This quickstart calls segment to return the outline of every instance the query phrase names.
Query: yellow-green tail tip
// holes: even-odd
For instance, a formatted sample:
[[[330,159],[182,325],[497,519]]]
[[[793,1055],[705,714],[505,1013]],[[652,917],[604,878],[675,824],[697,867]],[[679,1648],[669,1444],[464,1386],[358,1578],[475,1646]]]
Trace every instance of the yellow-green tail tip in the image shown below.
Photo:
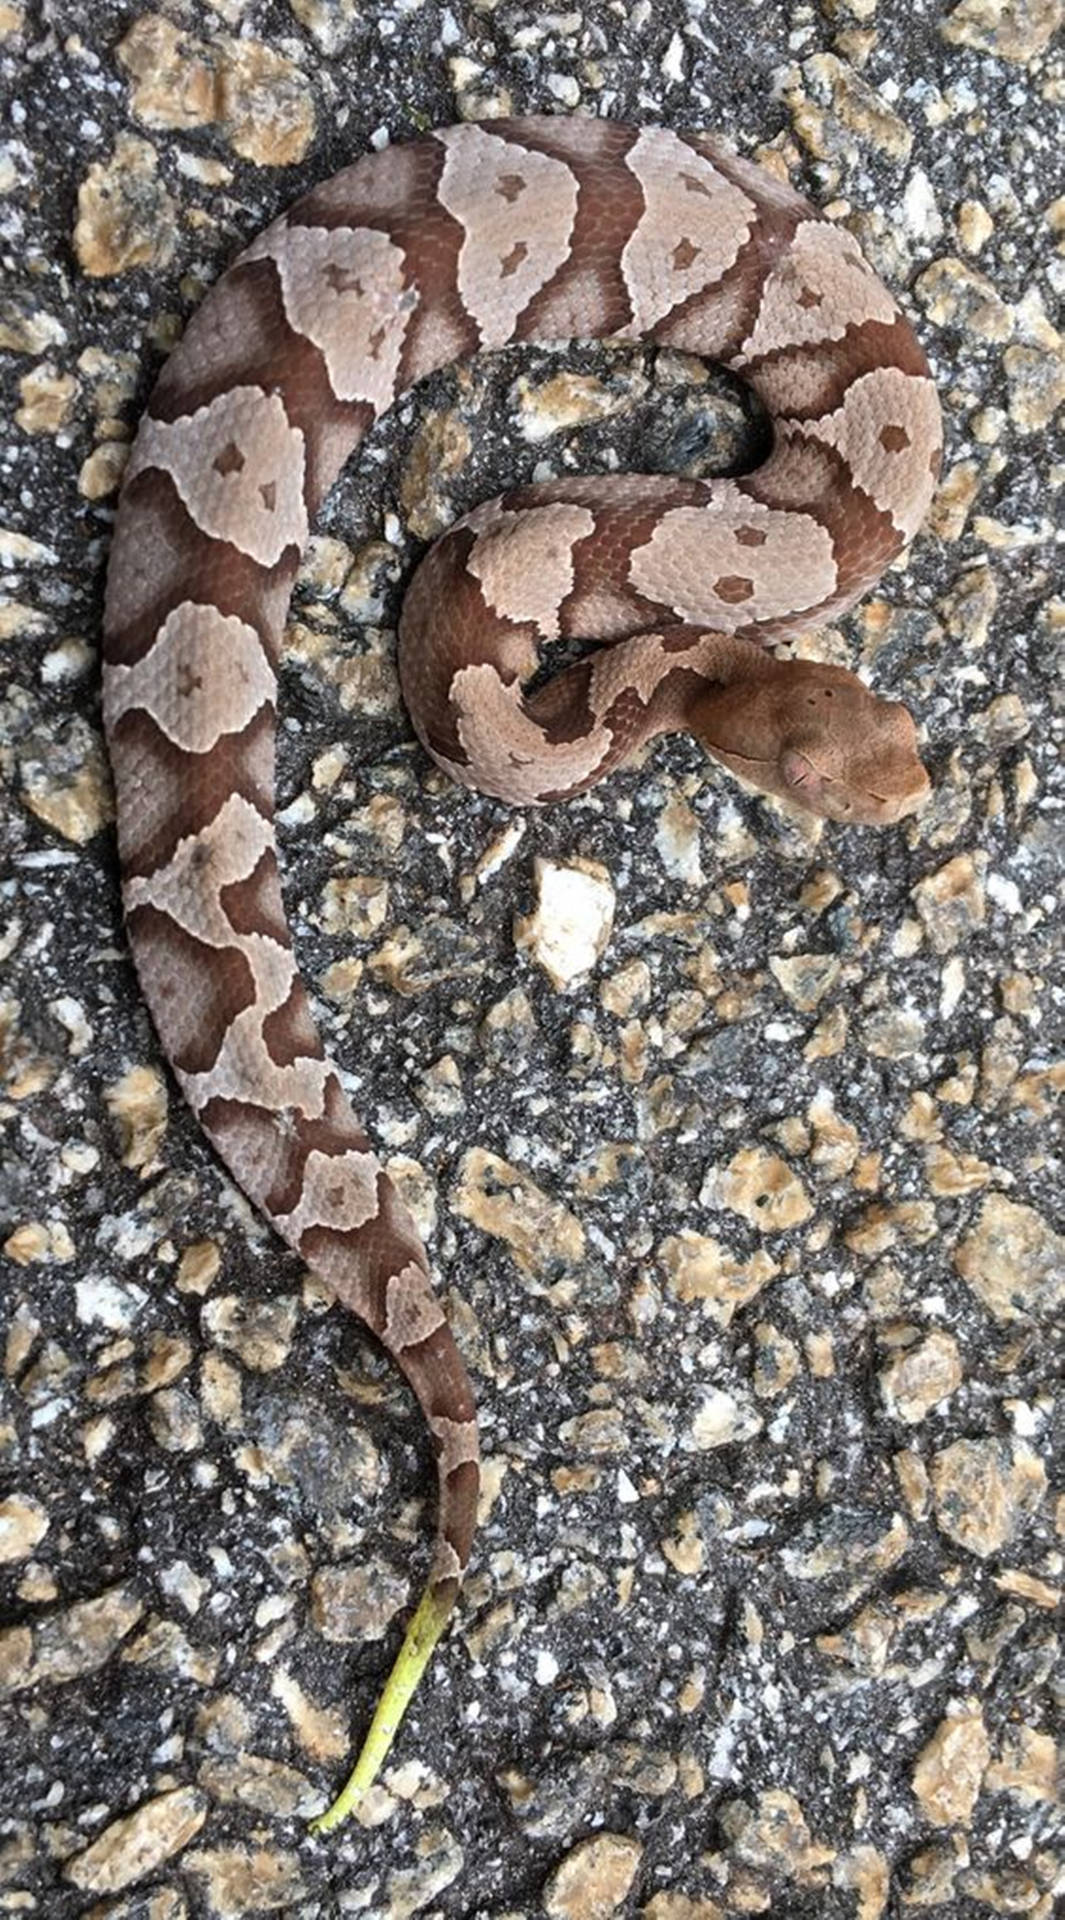
[[[346,1783],[331,1805],[310,1823],[309,1833],[316,1838],[334,1832],[358,1807],[365,1794],[373,1784],[390,1751],[394,1739],[452,1609],[455,1594],[434,1584],[427,1587],[415,1612],[385,1686],[355,1766]]]

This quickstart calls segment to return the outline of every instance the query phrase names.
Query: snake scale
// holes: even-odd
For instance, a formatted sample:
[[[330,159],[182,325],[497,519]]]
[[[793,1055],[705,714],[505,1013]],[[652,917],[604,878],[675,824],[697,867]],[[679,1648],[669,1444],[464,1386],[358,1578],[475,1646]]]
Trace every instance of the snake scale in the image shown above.
[[[161,373],[133,446],[115,524],[106,601],[104,691],[129,939],[160,1040],[198,1120],[233,1176],[283,1237],[378,1337],[412,1386],[436,1444],[439,1526],[431,1572],[350,1781],[317,1828],[337,1825],[373,1779],[457,1596],[475,1528],[479,1473],[474,1398],[412,1220],[374,1154],[321,1042],[294,953],[282,897],[273,819],[276,671],[293,582],[318,506],[368,426],[416,381],[457,358],[516,342],[587,338],[654,341],[722,363],[753,387],[773,427],[770,455],[745,477],[704,481],[663,475],[577,476],[519,488],[468,515],[428,553],[406,594],[400,630],[400,678],[414,725],[430,754],[458,780],[518,805],[573,795],[621,763],[654,734],[688,727],[726,767],[829,818],[885,823],[918,806],[929,789],[909,714],[840,668],[777,658],[768,648],[849,608],[919,528],[941,461],[940,411],[926,362],[912,331],[850,237],[772,175],[701,135],[577,118],[535,118],[458,126],[371,154],[313,189],[248,247],[205,299]],[[548,685],[526,692],[542,642],[589,643]]]

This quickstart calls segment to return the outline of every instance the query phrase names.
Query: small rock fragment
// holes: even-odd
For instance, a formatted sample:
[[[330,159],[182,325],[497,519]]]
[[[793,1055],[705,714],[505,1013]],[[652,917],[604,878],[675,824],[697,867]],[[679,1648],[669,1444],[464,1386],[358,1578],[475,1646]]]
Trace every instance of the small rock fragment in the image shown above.
[[[79,188],[74,244],[83,272],[93,277],[111,277],[138,267],[163,267],[171,260],[176,245],[177,211],[174,201],[157,175],[158,157],[152,144],[131,135],[120,135],[110,161],[93,163]]]
[[[1025,65],[1036,58],[1048,45],[1061,23],[1062,13],[1060,0],[962,0],[940,23],[940,33],[949,44],[970,48],[1015,63]]]
[[[926,1818],[937,1826],[969,1824],[990,1756],[989,1742],[981,1711],[975,1708],[948,1714],[918,1757],[912,1779],[913,1791]]]
[[[947,1398],[960,1384],[963,1376],[957,1343],[952,1336],[941,1330],[935,1330],[925,1338],[895,1357],[880,1373],[880,1387],[888,1413],[908,1424],[916,1425],[941,1401]]]
[[[161,1794],[139,1806],[134,1813],[112,1822],[85,1851],[74,1858],[65,1869],[66,1877],[84,1892],[113,1893],[148,1877],[189,1843],[205,1822],[208,1804],[205,1795],[192,1787],[180,1787]]]
[[[974,930],[984,924],[986,913],[985,883],[988,857],[982,852],[959,855],[917,884],[911,891],[917,910],[935,952],[941,955],[949,953],[965,941]]]
[[[958,1245],[954,1254],[954,1267],[997,1321],[1009,1322],[1024,1318],[1052,1318],[1065,1303],[1065,1237],[1055,1232],[1036,1210],[997,1193],[986,1196],[975,1224]]]
[[[317,1631],[328,1641],[339,1644],[381,1640],[392,1620],[405,1604],[409,1593],[409,1582],[382,1559],[372,1559],[353,1565],[337,1565],[320,1568],[313,1577],[311,1585],[312,1618]]]
[[[580,1843],[561,1861],[548,1882],[544,1892],[543,1905],[551,1920],[610,1920],[626,1899],[641,1861],[643,1849],[636,1839],[613,1833],[601,1833]]]
[[[725,1168],[711,1168],[706,1175],[700,1195],[700,1204],[722,1206],[735,1212],[764,1233],[777,1233],[800,1224],[810,1218],[813,1208],[801,1181],[780,1157],[761,1146],[741,1148]]]
[[[37,1500],[15,1493],[0,1501],[0,1564],[16,1562],[28,1558],[48,1531],[51,1517]]]
[[[294,165],[305,157],[315,134],[315,107],[308,80],[294,62],[259,41],[231,38],[223,43],[219,84],[219,112],[229,143],[240,157],[260,166],[279,167]]]
[[[296,1854],[277,1849],[226,1846],[210,1849],[201,1849],[186,1856],[183,1865],[185,1871],[203,1879],[213,1920],[238,1920],[241,1915],[272,1911],[293,1912],[307,1895]]]
[[[564,865],[538,857],[533,871],[537,902],[531,914],[515,919],[514,941],[548,976],[557,990],[565,992],[589,974],[606,949],[612,931],[615,901],[613,886],[607,869],[597,862],[578,859]]]
[[[714,1238],[684,1228],[679,1234],[668,1237],[658,1249],[658,1261],[666,1274],[671,1291],[684,1303],[701,1302],[717,1325],[728,1327],[737,1309],[748,1303],[779,1271],[778,1265],[764,1249],[759,1249],[746,1260],[740,1260]]]
[[[1013,1538],[1025,1517],[1039,1506],[1046,1489],[1046,1473],[1041,1461],[1024,1443],[990,1438],[958,1440],[933,1456],[930,1471],[937,1525],[945,1535],[983,1559],[997,1552]]]
[[[272,1300],[258,1300],[227,1294],[208,1301],[203,1310],[203,1323],[213,1341],[225,1349],[236,1353],[244,1365],[258,1372],[272,1372],[282,1366],[289,1352],[298,1314],[298,1301],[295,1296],[279,1297]]]
[[[551,1274],[559,1265],[570,1269],[584,1257],[585,1235],[578,1218],[537,1187],[529,1176],[500,1157],[476,1147],[464,1155],[459,1180],[451,1196],[453,1211],[488,1233],[503,1240],[509,1246],[519,1267],[532,1276]]]

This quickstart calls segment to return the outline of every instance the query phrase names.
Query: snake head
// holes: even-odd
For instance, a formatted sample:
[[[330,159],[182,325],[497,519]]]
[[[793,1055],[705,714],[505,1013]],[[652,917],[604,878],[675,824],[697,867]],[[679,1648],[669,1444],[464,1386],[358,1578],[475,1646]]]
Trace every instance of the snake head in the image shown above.
[[[777,662],[765,678],[710,695],[694,729],[714,756],[764,790],[789,799],[819,816],[852,824],[889,825],[919,808],[930,796],[930,781],[919,756],[915,723],[903,704],[878,697],[848,670],[811,662]]]

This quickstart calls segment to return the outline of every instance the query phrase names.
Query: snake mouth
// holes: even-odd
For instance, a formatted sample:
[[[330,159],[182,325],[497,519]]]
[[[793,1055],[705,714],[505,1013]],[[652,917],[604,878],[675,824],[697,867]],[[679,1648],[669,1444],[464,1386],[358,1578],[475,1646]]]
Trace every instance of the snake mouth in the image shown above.
[[[891,824],[919,809],[930,796],[931,783],[920,761],[906,766],[897,784],[887,781],[880,787],[850,785],[823,771],[805,754],[797,750],[787,750],[781,757],[780,767],[788,789],[803,804],[808,804],[828,817],[859,824]]]
[[[930,796],[931,782],[919,760],[907,765],[894,791],[885,780],[884,789],[849,785],[819,768],[807,752],[799,748],[786,748],[778,755],[766,758],[744,755],[731,748],[719,748],[704,737],[703,744],[733,771],[761,789],[790,799],[816,815],[850,825],[889,825],[918,810]]]

